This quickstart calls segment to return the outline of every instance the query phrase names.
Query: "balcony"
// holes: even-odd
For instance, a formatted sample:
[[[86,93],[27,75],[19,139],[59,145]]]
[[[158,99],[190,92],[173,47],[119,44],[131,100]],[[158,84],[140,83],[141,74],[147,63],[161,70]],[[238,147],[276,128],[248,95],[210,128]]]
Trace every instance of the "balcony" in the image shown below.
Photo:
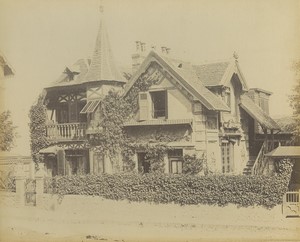
[[[81,140],[85,140],[86,136],[87,123],[64,123],[60,124],[54,123],[52,124],[47,124],[46,126],[46,130],[47,138],[52,141],[66,141]]]

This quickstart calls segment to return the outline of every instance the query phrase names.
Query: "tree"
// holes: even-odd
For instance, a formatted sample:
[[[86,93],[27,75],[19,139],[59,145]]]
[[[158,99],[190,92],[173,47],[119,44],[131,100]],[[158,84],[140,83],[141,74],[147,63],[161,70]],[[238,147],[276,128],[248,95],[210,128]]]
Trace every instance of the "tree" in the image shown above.
[[[13,124],[10,111],[5,111],[0,114],[0,150],[3,151],[9,151],[14,146],[14,142],[16,137],[16,131],[15,133],[16,128]]]
[[[294,64],[293,69],[294,67],[296,80],[296,85],[293,90],[293,93],[290,97],[290,104],[294,111],[293,112],[293,118],[295,122],[295,127],[293,131],[294,135],[294,141],[296,145],[299,145],[300,143],[300,60],[297,60]]]

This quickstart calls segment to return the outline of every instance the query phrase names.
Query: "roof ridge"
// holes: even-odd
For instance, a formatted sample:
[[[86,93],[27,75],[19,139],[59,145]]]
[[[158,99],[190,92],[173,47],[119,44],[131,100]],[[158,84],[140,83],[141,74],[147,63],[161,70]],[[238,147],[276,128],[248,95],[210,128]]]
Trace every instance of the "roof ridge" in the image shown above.
[[[232,62],[232,59],[230,58],[226,59],[220,59],[205,61],[200,62],[197,64],[191,64],[194,66],[199,66],[211,64],[222,63],[228,62]]]

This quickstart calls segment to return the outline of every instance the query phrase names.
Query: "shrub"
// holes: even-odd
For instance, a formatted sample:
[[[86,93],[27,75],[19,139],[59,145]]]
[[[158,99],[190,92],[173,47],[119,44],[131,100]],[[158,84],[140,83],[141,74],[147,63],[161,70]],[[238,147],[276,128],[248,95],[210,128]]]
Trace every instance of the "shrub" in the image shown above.
[[[170,175],[155,173],[151,173],[143,175],[132,173],[123,173],[111,175],[107,174],[100,175],[72,176],[48,178],[45,182],[45,191],[49,193],[56,193],[62,196],[68,194],[87,195],[100,196],[107,199],[118,200],[140,201],[160,203],[174,203],[183,205],[192,204],[206,204],[223,206],[230,203],[242,206],[247,206],[260,205],[266,207],[272,207],[282,202],[282,197],[287,189],[287,180],[278,175],[272,176],[251,176],[233,175],[229,176],[221,175],[200,176],[180,175]]]
[[[200,158],[197,157],[196,154],[191,155],[185,154],[183,158],[183,173],[186,174],[191,175],[195,175],[199,173],[199,172],[203,170],[204,157]]]

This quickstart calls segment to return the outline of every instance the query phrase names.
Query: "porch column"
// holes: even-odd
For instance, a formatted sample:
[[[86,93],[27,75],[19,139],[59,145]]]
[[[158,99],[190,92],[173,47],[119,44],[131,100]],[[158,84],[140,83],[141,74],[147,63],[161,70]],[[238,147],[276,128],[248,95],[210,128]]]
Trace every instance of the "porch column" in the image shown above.
[[[89,166],[90,170],[89,172],[90,174],[94,174],[94,151],[91,149],[89,149]]]
[[[66,165],[65,152],[63,149],[59,149],[57,152],[57,161],[58,175],[64,176],[65,174],[66,176],[66,168],[65,170]]]
[[[168,156],[166,153],[164,156],[164,173],[168,174],[169,172],[170,174],[169,167],[169,161]]]
[[[136,152],[135,153],[133,156],[133,160],[135,164],[135,166],[133,170],[137,172],[138,174],[138,156]]]
[[[104,172],[108,174],[112,174],[112,166],[110,158],[106,153],[104,156]]]

